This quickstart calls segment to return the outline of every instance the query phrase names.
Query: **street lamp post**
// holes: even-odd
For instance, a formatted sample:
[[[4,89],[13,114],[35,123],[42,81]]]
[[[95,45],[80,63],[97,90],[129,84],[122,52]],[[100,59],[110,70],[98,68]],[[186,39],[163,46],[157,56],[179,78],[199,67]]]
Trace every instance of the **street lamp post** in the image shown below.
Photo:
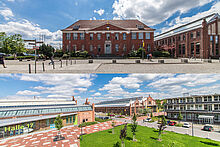
[[[142,40],[143,45],[142,52],[142,60],[144,60],[144,40]]]
[[[193,117],[194,115],[192,113],[192,136],[194,136],[193,123]]]

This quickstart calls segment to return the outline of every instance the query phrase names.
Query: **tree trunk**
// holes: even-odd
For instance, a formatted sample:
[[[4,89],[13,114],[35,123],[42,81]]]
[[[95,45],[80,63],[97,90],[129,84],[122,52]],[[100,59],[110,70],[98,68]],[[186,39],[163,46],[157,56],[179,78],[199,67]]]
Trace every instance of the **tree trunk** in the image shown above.
[[[133,140],[135,143],[136,140],[135,135],[133,135]]]

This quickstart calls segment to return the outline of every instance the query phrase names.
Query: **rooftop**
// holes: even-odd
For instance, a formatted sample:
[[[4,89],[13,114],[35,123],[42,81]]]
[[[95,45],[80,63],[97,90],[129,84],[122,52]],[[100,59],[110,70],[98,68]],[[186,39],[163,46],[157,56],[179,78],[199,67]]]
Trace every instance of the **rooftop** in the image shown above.
[[[154,31],[155,30],[151,28],[146,25],[138,20],[80,20],[78,21],[66,28],[61,31],[71,31],[75,29],[79,30],[88,30],[93,29],[100,26],[107,24],[113,25],[127,30],[138,30],[138,26],[144,27],[141,29],[148,30]]]

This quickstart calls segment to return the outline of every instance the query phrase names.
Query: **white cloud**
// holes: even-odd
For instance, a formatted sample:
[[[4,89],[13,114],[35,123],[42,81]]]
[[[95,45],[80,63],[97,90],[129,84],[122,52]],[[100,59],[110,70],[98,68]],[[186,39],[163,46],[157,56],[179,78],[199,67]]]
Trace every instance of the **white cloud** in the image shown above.
[[[45,43],[47,43],[55,47],[55,48],[59,48],[61,43],[62,32],[59,30],[55,32],[52,32],[47,29],[43,29],[37,24],[35,24],[25,19],[18,21],[10,21],[4,24],[0,24],[0,32],[5,32],[8,34],[20,34],[26,39],[38,39],[39,37],[39,35],[44,35],[46,36],[46,40]]]
[[[40,95],[40,93],[35,91],[23,90],[25,91],[19,91],[15,94],[20,95],[31,95],[29,96],[34,95],[32,96],[36,95]]]
[[[13,18],[14,16],[14,15],[11,9],[6,7],[1,8],[0,6],[0,15],[2,15],[3,16],[5,20],[9,20]]]
[[[202,12],[200,12],[190,17],[186,17],[180,18],[180,16],[179,16],[171,21],[169,25],[169,27],[165,27],[160,29],[161,32],[165,32],[169,30],[171,30],[175,28],[183,25],[193,21],[209,15],[215,13],[219,13],[220,15],[220,1],[216,2],[209,10]]]
[[[89,87],[93,85],[92,81],[95,76],[96,75],[90,74],[62,74],[49,74],[51,75],[46,74],[40,75],[41,74],[35,75],[30,75],[24,74],[20,75],[18,74],[13,76],[15,77],[15,78],[20,80],[27,81],[38,82],[43,83],[44,86],[40,86],[32,87],[31,88],[38,91],[39,93],[44,95],[45,94],[49,96],[46,96],[51,98],[53,97],[57,98],[58,97],[64,98],[66,97],[71,98],[71,96],[76,96],[87,91]],[[29,93],[31,91],[19,91],[17,94]]]
[[[93,96],[101,96],[101,93],[98,92],[92,95]]]
[[[101,17],[103,15],[105,11],[103,10],[105,9],[101,9],[97,10],[94,10],[94,13],[96,13],[100,15]]]
[[[144,22],[148,25],[154,25],[160,23],[164,21],[170,17],[175,13],[177,12],[184,13],[193,8],[201,6],[210,2],[214,0],[195,0],[191,1],[183,0],[174,0],[176,1],[170,0],[139,0],[135,1],[131,0],[115,0],[112,7],[114,9],[112,13],[116,15],[115,18],[124,19],[138,19]]]

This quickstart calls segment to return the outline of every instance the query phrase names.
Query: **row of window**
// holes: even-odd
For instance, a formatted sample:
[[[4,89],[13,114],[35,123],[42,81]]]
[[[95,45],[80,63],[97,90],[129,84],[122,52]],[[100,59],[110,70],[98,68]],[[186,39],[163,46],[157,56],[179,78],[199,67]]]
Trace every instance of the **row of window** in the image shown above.
[[[157,45],[169,45],[173,43],[175,43],[176,40],[179,41],[185,41],[186,39],[186,34],[182,34],[178,36],[179,37],[174,37],[166,39],[161,40],[157,42]],[[192,32],[190,33],[190,37],[191,39],[200,38],[200,31],[194,31],[196,32]],[[176,39],[174,38],[178,38]]]
[[[138,35],[138,39],[144,39],[144,34],[143,32],[139,32]],[[84,40],[85,38],[85,33],[79,33],[80,39],[79,37],[80,40]],[[132,38],[133,39],[137,39],[137,33],[133,32],[131,33],[132,35],[131,34]],[[66,33],[66,40],[71,40],[71,33]],[[78,33],[73,33],[73,40],[78,40],[78,34]],[[145,39],[150,39],[150,34],[151,33],[147,32],[145,34]],[[107,33],[106,36],[106,40],[110,40],[111,38],[111,37],[110,33]],[[119,40],[119,33],[115,33],[115,37],[114,35],[115,40]],[[101,40],[101,35],[102,37],[101,33],[98,33],[97,36],[97,40]],[[90,33],[90,40],[94,40],[94,34],[92,33]],[[127,34],[125,33],[123,33],[123,40],[126,40],[127,38]]]
[[[95,48],[96,50],[96,46],[92,45],[90,45],[89,48],[90,52],[94,51]],[[119,44],[115,44],[115,48],[114,46],[116,52],[119,52]],[[124,43],[122,48],[125,53],[127,50],[127,48],[126,43],[125,45]],[[149,53],[151,49],[151,45],[149,44],[147,44],[147,50]],[[101,52],[101,45],[97,45],[97,48],[98,52]],[[74,44],[73,47],[73,51],[77,51],[77,45]],[[85,46],[84,43],[81,47],[81,50],[85,50]],[[66,48],[67,50],[68,53],[70,50],[70,48],[68,44]],[[133,43],[132,48],[132,50],[135,50],[135,47]],[[143,47],[142,46],[142,44],[141,44],[139,48]]]
[[[213,101],[212,96],[204,96],[206,97],[201,98],[203,97],[194,98],[196,99],[191,98],[187,98],[177,99],[171,99],[167,100],[167,103],[178,103],[193,102],[212,102]],[[220,96],[214,96],[214,101],[220,101]]]
[[[73,115],[75,116],[66,116],[66,124],[71,124],[75,122],[75,117],[77,116]]]
[[[61,108],[45,109],[29,110],[24,110],[8,111],[0,111],[0,117],[12,117],[17,116],[32,115],[38,115],[42,114],[55,113],[70,112],[86,111],[90,111],[93,109],[90,107],[73,107],[71,108]]]

